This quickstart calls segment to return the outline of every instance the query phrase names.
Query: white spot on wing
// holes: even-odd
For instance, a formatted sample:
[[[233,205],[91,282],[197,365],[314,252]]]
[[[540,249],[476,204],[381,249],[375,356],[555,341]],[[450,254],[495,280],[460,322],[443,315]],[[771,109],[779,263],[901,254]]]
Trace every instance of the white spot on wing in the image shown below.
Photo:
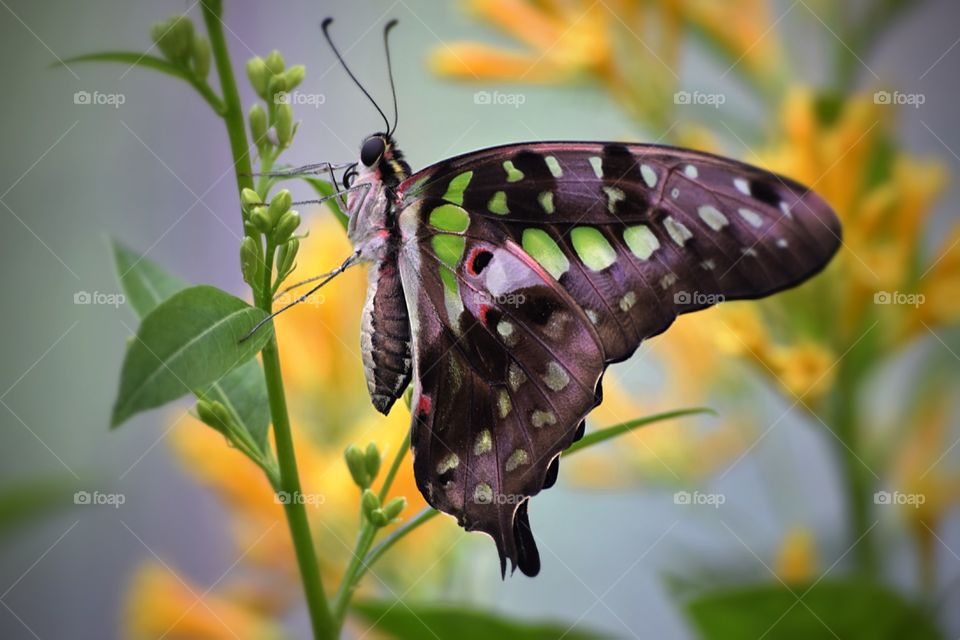
[[[742,178],[734,178],[733,182],[737,190],[744,194],[749,196],[751,195],[751,191],[749,183],[746,179]]]
[[[657,175],[653,168],[646,164],[641,164],[640,169],[642,178],[648,187],[652,188],[656,186],[658,179]]]
[[[693,237],[692,232],[684,225],[671,216],[667,216],[663,221],[669,235],[677,245],[682,247],[686,241]]]

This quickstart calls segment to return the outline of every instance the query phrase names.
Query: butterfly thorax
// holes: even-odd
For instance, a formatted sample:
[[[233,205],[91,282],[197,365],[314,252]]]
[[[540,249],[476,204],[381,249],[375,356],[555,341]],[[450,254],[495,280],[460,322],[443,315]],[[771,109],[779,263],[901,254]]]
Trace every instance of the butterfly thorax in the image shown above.
[[[351,190],[347,200],[347,212],[349,216],[348,235],[363,262],[383,260],[388,249],[389,239],[395,230],[395,215],[394,206],[396,189],[400,183],[410,175],[410,168],[388,134],[375,134],[365,140],[361,153],[361,160],[356,165],[356,178],[350,185]],[[382,152],[375,158],[366,157],[371,142],[382,144]]]

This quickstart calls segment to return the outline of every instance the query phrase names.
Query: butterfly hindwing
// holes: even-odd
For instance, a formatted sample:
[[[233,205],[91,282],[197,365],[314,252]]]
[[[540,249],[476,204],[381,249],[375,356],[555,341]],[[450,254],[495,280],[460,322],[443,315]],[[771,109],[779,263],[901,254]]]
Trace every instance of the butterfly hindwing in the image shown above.
[[[787,178],[719,156],[662,146],[585,143],[534,143],[493,148],[448,160],[411,177],[399,187],[404,203],[439,199],[468,211],[470,216],[488,220],[535,258],[572,296],[596,324],[608,363],[628,358],[642,340],[665,330],[677,315],[725,300],[761,297],[799,283],[821,269],[840,245],[840,227],[831,209],[817,194]]]
[[[555,480],[558,456],[575,438],[580,423],[597,402],[597,386],[604,367],[598,334],[572,297],[514,242],[481,218],[471,221],[448,211],[432,217],[426,209],[444,205],[436,202],[412,206],[401,214],[403,241],[398,260],[412,326],[415,376],[412,435],[415,473],[419,488],[433,507],[456,516],[463,528],[483,531],[494,537],[505,570],[507,558],[529,576],[538,573],[539,560],[527,517],[527,499]]]

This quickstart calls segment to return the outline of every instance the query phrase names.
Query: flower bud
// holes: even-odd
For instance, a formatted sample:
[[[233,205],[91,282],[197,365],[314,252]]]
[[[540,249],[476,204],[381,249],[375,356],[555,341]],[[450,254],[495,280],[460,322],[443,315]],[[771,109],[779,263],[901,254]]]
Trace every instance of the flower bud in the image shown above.
[[[267,90],[271,75],[264,60],[259,57],[253,57],[247,63],[246,68],[247,74],[251,84],[258,96],[265,100],[267,99]]]
[[[376,509],[368,513],[368,518],[373,525],[377,527],[383,527],[389,524],[390,520],[382,509]]]
[[[268,217],[274,225],[279,221],[282,215],[289,211],[292,204],[292,197],[288,189],[282,189],[270,200],[268,208]]]
[[[255,190],[248,188],[244,188],[241,192],[241,200],[242,208],[248,213],[252,211],[254,207],[263,204],[259,195]]]
[[[395,519],[403,512],[407,505],[406,497],[400,496],[392,499],[383,507],[383,511],[388,521],[391,521]]]
[[[250,217],[250,221],[260,233],[269,233],[273,226],[267,215],[267,207],[260,205],[255,207],[251,210]]]
[[[240,255],[241,271],[244,281],[254,288],[259,288],[262,278],[262,269],[263,263],[262,246],[259,240],[249,236],[245,236],[241,241],[240,246]]]
[[[364,490],[361,499],[361,508],[363,513],[369,518],[372,513],[380,509],[380,502],[376,494],[368,488]]]
[[[369,490],[371,479],[366,471],[364,455],[360,448],[352,444],[346,448],[344,455],[347,466],[356,485],[361,488],[367,490],[363,493],[366,500],[366,495]],[[377,503],[373,508],[379,508],[379,500]],[[376,496],[371,493],[372,497],[376,500]]]
[[[295,267],[295,262],[299,248],[299,240],[294,237],[279,247],[276,260],[279,280],[285,278]]]
[[[277,106],[275,126],[278,141],[281,147],[287,147],[292,139],[293,131],[293,113],[292,106],[286,102]]]
[[[283,75],[286,91],[290,91],[297,87],[301,83],[305,76],[305,69],[304,65],[294,65],[285,71]]]
[[[285,66],[285,61],[281,53],[276,50],[272,50],[265,60],[266,66],[271,74],[276,75],[283,74]]]
[[[210,71],[211,51],[209,41],[202,37],[196,35],[193,39],[193,45],[191,50],[193,69],[197,78],[202,79],[206,78]]]
[[[212,401],[198,400],[196,407],[198,417],[206,424],[221,433],[225,434],[229,431],[229,427],[231,422],[230,414],[224,405],[216,401]]]
[[[267,117],[265,112],[259,104],[255,104],[250,109],[248,117],[251,134],[254,144],[259,148],[263,146],[268,142],[267,135]]]
[[[285,77],[281,75],[271,77],[267,84],[267,99],[275,105],[283,104],[288,101],[286,97],[287,87]]]
[[[381,465],[381,454],[375,443],[371,442],[368,445],[365,451],[365,467],[371,479],[376,479]]]
[[[300,224],[301,220],[298,212],[294,211],[288,211],[281,216],[279,221],[275,225],[272,238],[276,244],[283,243],[287,241]]]

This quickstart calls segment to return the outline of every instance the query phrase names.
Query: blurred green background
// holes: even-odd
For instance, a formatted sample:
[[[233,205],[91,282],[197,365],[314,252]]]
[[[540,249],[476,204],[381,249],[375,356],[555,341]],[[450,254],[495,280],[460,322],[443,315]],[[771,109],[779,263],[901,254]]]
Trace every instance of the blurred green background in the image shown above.
[[[843,457],[849,452],[870,490],[925,496],[923,509],[871,500],[864,517],[875,556],[869,579],[892,587],[950,638],[960,634],[960,534],[956,397],[960,334],[955,330],[959,249],[956,239],[960,129],[956,126],[960,12],[950,0],[907,3],[871,38],[853,39],[840,26],[872,26],[856,18],[885,3],[770,2],[666,3],[531,3],[560,34],[557,47],[538,45],[537,23],[523,22],[512,3],[361,2],[227,2],[224,19],[246,106],[254,99],[241,70],[246,59],[279,48],[289,61],[308,65],[302,93],[322,96],[322,104],[297,106],[300,128],[286,163],[353,160],[363,136],[381,127],[375,113],[336,65],[319,32],[320,18],[335,15],[334,33],[348,59],[383,105],[389,102],[380,30],[389,17],[400,19],[393,44],[400,108],[399,142],[414,169],[483,146],[528,139],[655,140],[711,148],[747,161],[803,173],[809,160],[793,144],[848,127],[853,135],[819,166],[824,176],[855,156],[863,167],[873,160],[898,179],[847,217],[831,196],[863,175],[839,175],[818,186],[845,217],[850,265],[822,275],[853,283],[860,262],[877,279],[855,288],[817,282],[816,295],[762,308],[772,348],[719,348],[721,373],[686,368],[701,356],[697,335],[726,324],[748,333],[752,316],[691,322],[658,338],[626,365],[611,404],[619,412],[709,404],[721,411],[721,421],[662,425],[652,437],[564,467],[559,486],[535,500],[531,518],[546,551],[541,577],[500,580],[490,541],[460,533],[450,521],[430,524],[444,533],[422,539],[369,587],[370,595],[467,604],[521,618],[550,619],[623,637],[697,637],[682,602],[699,589],[861,575]],[[222,594],[223,579],[238,564],[236,499],[224,498],[223,474],[244,460],[229,457],[220,476],[187,472],[205,452],[169,446],[185,404],[140,416],[114,433],[106,429],[125,344],[137,325],[133,313],[111,297],[119,292],[107,244],[112,236],[185,278],[244,295],[236,257],[239,222],[225,131],[200,98],[181,82],[123,65],[49,66],[60,58],[103,49],[146,50],[150,25],[184,10],[197,20],[197,9],[186,2],[6,2],[1,6],[4,104],[0,187],[4,323],[0,389],[3,438],[0,469],[0,635],[4,638],[99,638],[149,636],[152,626],[131,624],[128,612],[153,607],[146,596],[212,600],[192,611],[249,625],[273,617],[295,638],[306,633],[306,615],[296,604],[251,606],[242,588]],[[319,459],[337,459],[345,441],[399,443],[404,415],[385,434],[363,402],[363,381],[352,368],[341,384],[355,390],[337,422],[357,431],[315,436]],[[878,333],[851,330],[839,305],[891,291],[926,294],[923,315],[877,316]],[[328,336],[311,343],[309,314],[290,328],[300,376],[325,381],[330,364],[353,354]],[[320,210],[308,213],[318,252],[300,271],[306,276],[340,262],[345,244]],[[833,438],[832,396],[854,374],[865,380],[856,392],[859,436]],[[818,351],[785,348],[815,340],[790,334],[790,316],[817,306],[831,340],[825,367]],[[778,388],[790,388],[802,357],[813,363],[810,382],[829,384],[809,406]],[[319,318],[330,325],[360,309],[361,293],[341,291]],[[801,129],[805,86],[812,110],[851,113],[849,121],[824,116],[819,130]],[[164,591],[137,572],[150,562],[180,576]],[[707,390],[666,385],[688,370],[718,381]],[[120,506],[74,504],[76,491],[123,496]],[[868,372],[832,366],[856,346],[884,358],[858,357]],[[722,505],[684,505],[676,490],[724,496]],[[319,394],[306,416],[331,412],[318,382],[307,381],[295,389]],[[235,637],[225,622],[220,635],[199,623],[194,633],[178,629],[166,637]],[[675,92],[723,96],[723,104],[686,105]],[[887,287],[889,268],[910,264],[907,288]],[[922,97],[922,104],[886,105],[876,91]],[[916,218],[918,244],[905,255],[894,250]],[[475,92],[522,97],[522,104],[486,104]],[[115,96],[122,104],[85,104],[76,92]],[[884,140],[856,153],[858,121],[864,138],[885,131]],[[494,47],[524,52],[517,74]],[[894,163],[890,147],[925,161]],[[908,189],[942,175],[941,181],[921,194]],[[892,199],[895,222],[883,217],[884,198]],[[460,48],[466,40],[483,41],[490,50]],[[358,638],[367,630],[359,619],[347,631]],[[925,289],[928,272],[939,286]]]

